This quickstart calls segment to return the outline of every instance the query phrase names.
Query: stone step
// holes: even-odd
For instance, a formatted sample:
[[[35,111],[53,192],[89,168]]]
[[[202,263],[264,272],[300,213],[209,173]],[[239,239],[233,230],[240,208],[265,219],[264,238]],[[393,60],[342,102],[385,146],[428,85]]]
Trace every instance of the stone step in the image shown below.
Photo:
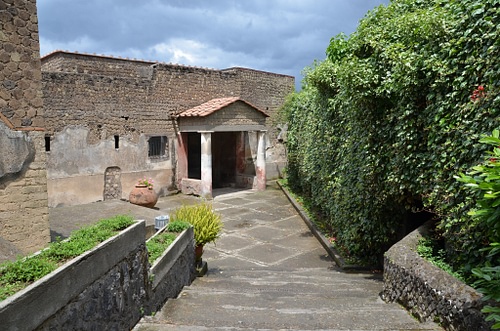
[[[382,286],[380,276],[368,274],[348,274],[343,272],[321,268],[295,270],[232,270],[219,273],[212,273],[205,277],[199,278],[190,286],[185,288],[177,299],[169,300],[154,317],[144,317],[134,330],[138,331],[153,330],[377,330],[439,330],[432,324],[420,324],[397,305],[384,303],[378,296]]]

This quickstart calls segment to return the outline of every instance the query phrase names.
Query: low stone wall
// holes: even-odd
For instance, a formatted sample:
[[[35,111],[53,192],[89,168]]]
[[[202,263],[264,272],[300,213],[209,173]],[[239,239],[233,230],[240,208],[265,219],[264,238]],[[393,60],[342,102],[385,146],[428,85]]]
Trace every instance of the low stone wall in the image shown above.
[[[184,286],[190,285],[196,276],[194,249],[195,244],[193,228],[191,227],[181,233],[167,250],[154,263],[149,272],[151,281],[148,309],[146,313],[150,314],[160,309],[167,300],[167,299],[174,298],[178,295]]]
[[[163,266],[161,272],[156,269],[150,270],[157,273],[152,282],[145,242],[146,230],[144,221],[140,221],[115,236],[105,241],[92,250],[68,262],[60,268],[0,303],[0,323],[2,330],[130,330],[147,311],[163,302],[169,297],[175,297],[185,285],[189,285],[194,277],[194,241],[192,232],[185,231],[163,256],[154,264]],[[169,251],[181,253],[174,254]]]
[[[441,269],[428,262],[416,253],[418,241],[429,232],[432,223],[427,223],[411,233],[402,240],[393,246],[386,252],[384,260],[384,287],[381,296],[387,302],[398,302],[403,306],[413,315],[421,321],[433,321],[438,323],[446,330],[456,330],[471,331],[490,330],[490,324],[484,321],[485,316],[480,312],[484,304],[481,294]]]

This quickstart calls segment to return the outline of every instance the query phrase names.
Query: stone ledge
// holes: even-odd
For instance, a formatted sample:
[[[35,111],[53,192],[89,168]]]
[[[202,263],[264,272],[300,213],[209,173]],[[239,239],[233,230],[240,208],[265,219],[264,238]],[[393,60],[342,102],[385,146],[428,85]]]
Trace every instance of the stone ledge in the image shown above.
[[[185,285],[189,286],[196,276],[195,273],[194,229],[191,227],[182,232],[176,239],[154,263],[149,270],[149,274],[152,281],[150,282],[148,307],[146,313],[151,314],[159,310],[167,300],[177,297]],[[162,233],[166,227],[162,227],[155,235]]]
[[[150,270],[145,242],[146,229],[144,220],[135,223],[115,236],[108,239],[89,251],[71,260],[51,273],[10,297],[0,302],[0,325],[2,330],[109,330],[129,330],[139,321],[143,314],[155,311],[169,298],[176,297],[183,287],[190,284],[195,277],[194,237],[192,228],[184,231],[154,264]],[[148,276],[155,274],[153,282]]]
[[[0,302],[0,323],[5,330],[14,330],[23,329],[35,330],[45,321],[52,318],[71,301],[80,296],[93,283],[120,261],[126,259],[137,250],[144,241],[145,231],[145,222],[140,220],[118,234],[101,243],[93,249],[65,263],[64,265],[8,298]],[[131,321],[129,325],[134,325],[135,321]]]
[[[416,251],[419,240],[428,234],[433,225],[433,222],[427,222],[394,245],[384,255],[384,287],[380,297],[387,302],[397,302],[403,306],[413,315],[421,321],[433,321],[438,323],[447,330],[490,330],[490,324],[484,321],[484,316],[480,311],[484,304],[481,294],[471,287],[462,282],[441,269],[433,265],[418,255]]]

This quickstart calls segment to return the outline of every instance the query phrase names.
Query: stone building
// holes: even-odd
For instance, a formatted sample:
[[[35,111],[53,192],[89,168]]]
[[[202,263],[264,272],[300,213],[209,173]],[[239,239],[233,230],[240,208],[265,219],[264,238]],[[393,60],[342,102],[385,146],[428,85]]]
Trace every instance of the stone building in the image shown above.
[[[179,190],[211,198],[213,188],[228,186],[265,188],[265,180],[277,176],[286,161],[283,145],[278,142],[270,118],[284,102],[285,98],[294,88],[294,77],[243,68],[233,68],[218,70],[104,56],[57,51],[42,58],[42,76],[45,118],[49,206],[72,205],[108,199],[126,199],[138,179],[146,177],[154,180],[154,189],[162,196]]]
[[[44,147],[45,140],[42,95],[41,72],[36,4],[35,0],[0,1],[0,170],[0,261],[14,258],[19,254],[27,254],[38,250],[50,241],[48,213],[46,158]]]

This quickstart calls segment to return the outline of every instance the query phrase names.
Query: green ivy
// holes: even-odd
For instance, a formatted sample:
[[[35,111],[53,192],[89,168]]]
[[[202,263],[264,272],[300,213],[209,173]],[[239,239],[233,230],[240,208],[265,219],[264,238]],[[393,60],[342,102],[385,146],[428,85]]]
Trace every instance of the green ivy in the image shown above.
[[[432,212],[440,219],[439,229],[446,242],[447,253],[456,268],[463,268],[467,277],[471,276],[473,268],[479,265],[486,255],[478,249],[482,232],[472,225],[468,213],[474,206],[477,197],[463,190],[453,176],[477,164],[486,148],[478,139],[499,126],[500,92],[500,7],[496,0],[393,0],[389,5],[377,7],[367,14],[351,36],[340,35],[333,37],[327,51],[327,59],[304,70],[303,90],[288,97],[281,114],[288,121],[288,181],[292,190],[309,197],[332,231],[338,243],[352,255],[364,260],[368,264],[379,263],[384,251],[400,238],[405,220],[415,211],[424,210]],[[484,89],[478,98],[471,98],[480,85]]]

